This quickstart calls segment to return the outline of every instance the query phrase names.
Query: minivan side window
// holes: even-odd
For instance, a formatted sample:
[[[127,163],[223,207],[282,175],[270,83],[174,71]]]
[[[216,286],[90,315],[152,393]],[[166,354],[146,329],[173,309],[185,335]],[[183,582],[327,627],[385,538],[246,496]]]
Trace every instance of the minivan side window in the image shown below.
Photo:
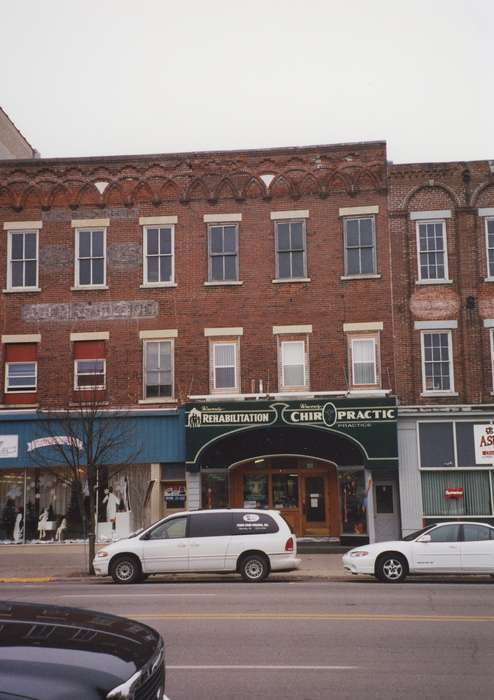
[[[189,537],[209,537],[232,536],[232,514],[228,512],[226,513],[203,513],[190,515],[190,522]]]
[[[187,517],[177,517],[163,523],[151,531],[148,538],[152,540],[159,539],[166,539],[185,538],[186,536]]]
[[[268,534],[279,532],[279,527],[272,517],[266,514],[258,513],[249,512],[245,513],[233,513],[233,535],[245,535]]]

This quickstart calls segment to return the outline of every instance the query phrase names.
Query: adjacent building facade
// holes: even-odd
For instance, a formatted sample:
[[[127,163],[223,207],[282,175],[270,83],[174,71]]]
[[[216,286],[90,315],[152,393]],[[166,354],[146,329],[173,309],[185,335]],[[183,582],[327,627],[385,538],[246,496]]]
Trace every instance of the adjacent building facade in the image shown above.
[[[74,518],[70,480],[47,462],[42,417],[59,405],[75,412],[89,389],[111,416],[132,422],[133,461],[108,454],[99,495],[101,533],[138,526],[181,508],[240,506],[279,509],[297,534],[360,542],[397,537],[431,519],[457,514],[490,517],[492,506],[491,472],[472,463],[473,423],[489,421],[492,379],[490,291],[494,270],[494,191],[489,163],[394,166],[387,163],[385,142],[330,146],[131,157],[11,161],[0,163],[1,355],[4,379],[0,412],[0,540],[15,539],[15,525],[26,522],[21,538],[36,539],[39,520],[45,509],[51,537],[66,517],[69,529]],[[443,499],[446,487],[463,486],[465,497],[452,503]]]

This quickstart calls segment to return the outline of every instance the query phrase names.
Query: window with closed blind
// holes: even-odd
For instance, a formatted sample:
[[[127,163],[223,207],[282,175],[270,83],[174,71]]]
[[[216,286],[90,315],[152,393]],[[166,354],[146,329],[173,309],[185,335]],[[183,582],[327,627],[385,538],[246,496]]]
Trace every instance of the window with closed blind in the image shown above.
[[[210,346],[211,362],[211,393],[234,393],[240,391],[239,371],[238,370],[239,345],[237,341],[232,341],[224,340],[212,342]]]
[[[106,356],[105,341],[102,340],[74,341],[74,389],[78,391],[101,390],[105,389],[106,385]]]
[[[351,384],[355,387],[376,387],[380,385],[379,369],[378,362],[378,340],[376,336],[349,337],[349,346],[351,377]]]
[[[6,394],[21,393],[35,393],[37,390],[37,343],[10,343],[5,345],[5,390]]]
[[[302,390],[307,389],[309,385],[308,378],[307,363],[306,340],[303,339],[299,340],[281,340],[279,346],[279,363],[280,391],[295,390]]]

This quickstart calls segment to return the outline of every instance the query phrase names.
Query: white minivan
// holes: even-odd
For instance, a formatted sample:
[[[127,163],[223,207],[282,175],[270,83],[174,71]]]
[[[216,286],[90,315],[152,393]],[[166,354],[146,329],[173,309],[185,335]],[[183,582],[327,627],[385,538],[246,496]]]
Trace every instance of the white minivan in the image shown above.
[[[270,510],[223,509],[184,512],[167,517],[135,535],[115,542],[99,550],[93,562],[95,573],[100,576],[111,575],[115,583],[125,584],[138,582],[150,574],[199,572],[238,572],[247,582],[259,582],[264,580],[271,571],[288,571],[298,568],[300,561],[297,557],[296,537],[278,511]]]

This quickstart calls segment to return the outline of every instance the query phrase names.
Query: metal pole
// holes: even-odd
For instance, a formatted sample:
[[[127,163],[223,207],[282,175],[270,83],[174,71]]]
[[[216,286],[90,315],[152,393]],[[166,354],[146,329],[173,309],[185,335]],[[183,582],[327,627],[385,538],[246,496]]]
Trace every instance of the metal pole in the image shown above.
[[[26,530],[27,514],[26,509],[27,511],[27,469],[25,466],[24,475],[24,495],[23,518],[23,544],[27,543],[26,542]]]
[[[99,465],[96,468],[96,479],[95,494],[96,498],[95,509],[95,541],[98,542],[98,532],[99,510]]]

